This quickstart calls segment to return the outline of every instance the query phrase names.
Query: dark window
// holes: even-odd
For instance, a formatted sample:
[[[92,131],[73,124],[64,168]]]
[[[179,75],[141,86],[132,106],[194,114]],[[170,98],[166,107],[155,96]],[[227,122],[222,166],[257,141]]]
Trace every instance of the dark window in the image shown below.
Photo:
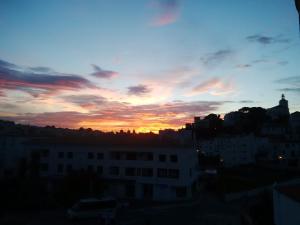
[[[57,171],[58,173],[62,173],[64,168],[64,165],[62,164],[58,164],[57,167]]]
[[[137,168],[136,170],[136,174],[137,176],[141,176],[142,173],[140,172],[142,171],[141,168]]]
[[[48,164],[46,163],[41,163],[40,166],[40,170],[43,171],[48,171]]]
[[[110,171],[109,171],[111,175],[119,175],[119,167],[110,167]]]
[[[179,170],[177,169],[169,169],[168,173],[169,173],[168,177],[173,178],[179,178]]]
[[[93,165],[88,165],[88,170],[89,172],[93,172],[94,170],[94,169]]]
[[[177,162],[178,160],[178,159],[177,155],[170,155],[170,161],[173,162]]]
[[[147,153],[147,158],[145,158],[149,161],[152,161],[153,159],[153,153]]]
[[[168,177],[168,169],[160,168],[158,168],[157,171],[157,176],[160,177]]]
[[[137,159],[140,160],[149,161],[153,160],[153,153],[149,152],[141,152],[137,153]]]
[[[182,198],[186,197],[187,193],[187,188],[185,187],[177,187],[176,190],[176,197],[181,198]]]
[[[126,154],[126,159],[129,160],[136,160],[137,154],[134,152],[130,152]]]
[[[292,152],[291,150],[291,156],[294,157],[296,156],[295,153],[294,149]]]
[[[152,177],[153,175],[153,169],[151,168],[142,168],[142,176],[148,177]]]
[[[64,152],[58,152],[58,157],[60,158],[64,158]]]
[[[129,198],[135,197],[135,185],[133,184],[127,184],[125,187],[125,192],[127,197],[131,197]]]
[[[111,152],[111,159],[116,160],[120,160],[121,156],[120,152]]]
[[[40,158],[40,152],[34,151],[32,151],[31,154],[31,159],[34,160],[39,160]]]
[[[137,170],[134,168],[125,168],[125,175],[128,176],[135,176],[135,172]]]
[[[153,197],[153,184],[143,184],[143,190],[142,188],[143,196],[144,198],[148,199],[152,199]]]
[[[289,143],[287,143],[285,144],[288,149],[290,145],[289,144]]]
[[[166,155],[162,154],[160,154],[159,157],[159,161],[161,162],[165,162],[166,160]]]
[[[72,168],[73,170],[72,165],[68,164],[66,170],[67,168],[67,172],[72,172]]]
[[[101,175],[103,172],[103,167],[101,166],[97,166],[97,173]]]
[[[94,158],[94,154],[91,152],[89,152],[88,155],[88,159],[93,159]]]
[[[68,151],[67,156],[69,159],[73,158],[73,152],[69,152]]]
[[[42,157],[48,157],[49,155],[49,150],[47,149],[43,149],[42,152]]]
[[[97,153],[97,159],[103,159],[104,157],[103,153]]]

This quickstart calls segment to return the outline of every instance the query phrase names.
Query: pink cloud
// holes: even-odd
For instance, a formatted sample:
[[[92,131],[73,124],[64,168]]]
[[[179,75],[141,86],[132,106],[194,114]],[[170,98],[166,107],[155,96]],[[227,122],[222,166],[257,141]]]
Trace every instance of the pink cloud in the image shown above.
[[[226,81],[219,79],[221,78],[214,77],[203,82],[194,87],[190,93],[187,94],[190,95],[195,95],[204,93],[208,93],[212,95],[225,95],[230,93],[234,91],[234,87],[232,81]]]
[[[158,0],[160,1],[156,1],[153,5],[157,8],[158,8],[159,12],[152,22],[151,25],[156,26],[164,26],[170,24],[171,24],[177,21],[180,15],[179,10],[179,5],[178,0]]]

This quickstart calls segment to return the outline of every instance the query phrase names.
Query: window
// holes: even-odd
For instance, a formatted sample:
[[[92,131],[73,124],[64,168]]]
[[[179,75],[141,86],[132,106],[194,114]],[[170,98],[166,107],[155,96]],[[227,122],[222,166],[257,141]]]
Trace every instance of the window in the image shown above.
[[[72,169],[72,165],[68,164],[66,169],[67,169],[68,174],[69,173],[72,172],[73,168]]]
[[[88,165],[88,172],[93,172],[94,170],[94,166],[92,165]]]
[[[97,153],[97,159],[103,159],[104,157],[103,153]]]
[[[103,167],[101,166],[97,166],[97,173],[101,175],[102,173],[103,175]]]
[[[120,152],[111,152],[110,157],[111,155],[111,159],[116,160],[120,160],[121,159],[121,155]]]
[[[58,158],[64,158],[64,152],[58,152]]]
[[[57,167],[57,171],[58,173],[62,173],[64,168],[64,165],[62,164],[58,164]]]
[[[160,168],[158,168],[157,171],[157,177],[168,177],[168,169]]]
[[[135,191],[136,193],[135,186],[134,184],[126,184],[125,189],[126,196],[130,198],[135,197]]]
[[[88,155],[88,159],[93,159],[94,158],[94,154],[91,152],[89,152]]]
[[[135,176],[135,172],[137,170],[134,168],[125,168],[125,175],[128,176]]]
[[[148,177],[152,177],[153,175],[153,169],[151,168],[142,168],[142,176]]]
[[[136,174],[137,176],[141,176],[142,173],[140,172],[142,171],[141,168],[137,168],[136,170]]]
[[[42,157],[48,157],[49,155],[49,150],[47,149],[43,149],[42,152]]]
[[[152,161],[153,159],[153,153],[147,152],[149,153],[145,153],[145,160],[148,161]]]
[[[138,160],[149,161],[153,160],[153,153],[149,152],[141,152],[137,153],[137,158]]]
[[[177,169],[169,169],[168,173],[169,171],[168,177],[173,178],[179,178],[179,170]]]
[[[186,197],[187,193],[187,188],[185,187],[177,187],[176,190],[176,197],[178,198],[182,198]]]
[[[48,171],[48,164],[46,163],[41,163],[40,166],[40,170],[46,172],[44,171]]]
[[[119,167],[110,167],[109,173],[111,174],[109,175],[119,175]]]
[[[67,156],[69,159],[73,158],[73,152],[69,152],[68,151]]]
[[[291,156],[294,157],[296,156],[295,151],[293,149],[291,152]]]
[[[177,155],[170,155],[170,161],[173,162],[178,162],[178,158]]]
[[[136,160],[137,156],[138,155],[134,152],[130,152],[126,154],[126,159],[129,160]]]
[[[159,157],[159,161],[161,162],[165,162],[166,160],[166,155],[162,154],[160,154]]]

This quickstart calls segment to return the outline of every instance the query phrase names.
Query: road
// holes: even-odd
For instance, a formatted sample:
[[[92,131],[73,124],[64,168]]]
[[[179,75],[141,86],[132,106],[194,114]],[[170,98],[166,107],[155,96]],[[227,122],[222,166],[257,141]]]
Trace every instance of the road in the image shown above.
[[[172,205],[168,205],[136,209],[124,209],[120,211],[117,220],[117,225],[165,225],[169,224],[174,225],[240,225],[239,220],[239,209],[238,205],[230,203],[224,203],[212,196],[207,195],[200,198],[196,201]],[[98,224],[96,220],[84,220],[72,222],[66,218],[65,210],[54,210],[50,211],[30,212],[9,212],[0,219],[0,225],[74,225],[72,224],[81,225],[94,225]]]

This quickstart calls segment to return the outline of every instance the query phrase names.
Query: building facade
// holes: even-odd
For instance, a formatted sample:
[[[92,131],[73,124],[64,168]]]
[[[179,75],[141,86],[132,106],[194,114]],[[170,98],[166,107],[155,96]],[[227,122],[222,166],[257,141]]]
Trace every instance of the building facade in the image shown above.
[[[239,135],[233,136],[222,136],[207,140],[200,141],[200,148],[199,150],[203,153],[208,156],[220,156],[222,162],[225,167],[229,167],[250,164],[255,163],[255,157],[256,153],[266,145],[266,139],[254,136],[255,135]]]
[[[62,177],[73,171],[90,171],[95,173],[109,184],[108,194],[118,197],[124,198],[145,199],[159,201],[163,201],[182,200],[191,198],[196,189],[198,177],[197,154],[192,148],[163,148],[157,147],[153,148],[135,147],[131,148],[125,147],[93,147],[65,145],[64,146],[50,145],[35,145],[29,147],[27,151],[28,157],[34,152],[38,152],[40,156],[40,176],[47,178],[57,178]]]

